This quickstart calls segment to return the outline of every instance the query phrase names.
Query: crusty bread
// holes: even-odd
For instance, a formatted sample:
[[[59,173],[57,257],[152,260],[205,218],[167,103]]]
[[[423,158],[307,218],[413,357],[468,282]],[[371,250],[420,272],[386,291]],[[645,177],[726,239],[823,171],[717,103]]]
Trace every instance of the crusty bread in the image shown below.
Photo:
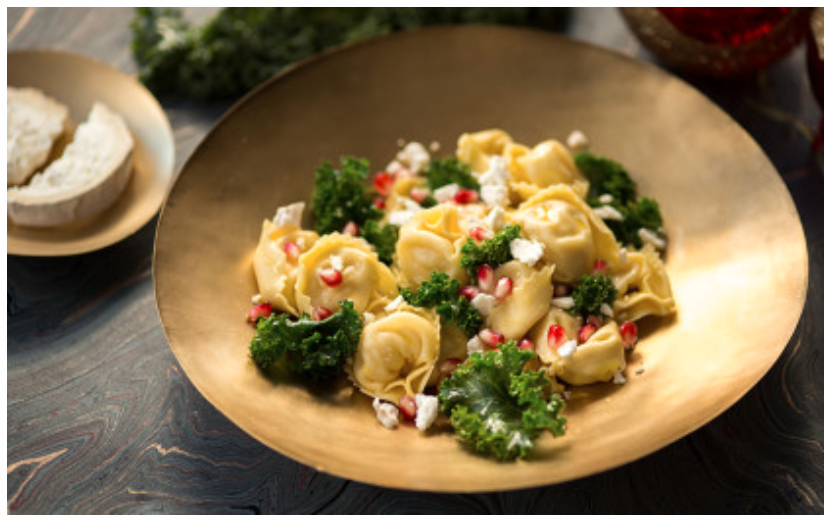
[[[43,171],[34,175],[28,185],[7,188],[7,210],[9,218],[18,225],[37,227],[59,226],[97,214],[111,205],[123,191],[131,175],[134,142],[124,119],[100,103],[95,103],[87,120],[78,127],[73,140],[65,150],[62,156],[53,162]]]
[[[34,172],[45,164],[56,141],[67,128],[69,120],[67,107],[38,90],[31,88],[17,88],[8,86],[7,91],[7,186],[23,184]]]

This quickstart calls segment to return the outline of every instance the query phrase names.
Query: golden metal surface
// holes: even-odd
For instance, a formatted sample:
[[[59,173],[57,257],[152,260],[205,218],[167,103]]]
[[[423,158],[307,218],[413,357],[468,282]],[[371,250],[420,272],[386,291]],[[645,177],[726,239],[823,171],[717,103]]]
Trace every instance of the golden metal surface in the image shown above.
[[[16,225],[7,218],[7,253],[34,256],[57,256],[77,254],[101,249],[135,233],[155,215],[161,206],[172,181],[175,152],[173,135],[166,115],[150,92],[132,78],[107,65],[87,57],[54,50],[20,50],[7,53],[7,84],[13,86],[38,88],[69,107],[70,117],[75,125],[85,120],[94,101],[101,101],[124,117],[135,140],[134,171],[126,189],[112,206],[97,216],[69,225],[52,228],[29,228]]]
[[[779,356],[793,332],[804,303],[807,284],[807,248],[797,212],[785,186],[757,144],[721,110],[685,83],[655,68],[612,53],[549,34],[505,28],[464,27],[429,29],[384,38],[314,59],[264,85],[236,105],[209,134],[184,167],[161,214],[155,249],[155,290],[160,315],[170,346],[197,389],[232,421],[266,445],[319,470],[352,479],[392,487],[450,492],[501,490],[556,483],[613,468],[649,454],[702,426],[732,405],[760,379]],[[440,142],[450,154],[460,133],[492,127],[505,129],[520,142],[534,143],[551,136],[563,139],[575,128],[586,132],[596,152],[619,160],[637,178],[640,192],[659,199],[671,243],[666,261],[679,311],[674,319],[642,322],[640,345],[629,360],[626,385],[607,384],[575,389],[567,409],[568,431],[563,439],[541,436],[532,460],[501,464],[466,451],[446,427],[423,433],[407,425],[395,431],[386,430],[376,420],[369,400],[346,385],[316,388],[301,381],[265,379],[248,358],[248,344],[254,330],[243,320],[256,290],[251,261],[262,221],[283,204],[309,199],[313,172],[320,162],[348,154],[368,158],[379,168],[395,154],[397,138]]]

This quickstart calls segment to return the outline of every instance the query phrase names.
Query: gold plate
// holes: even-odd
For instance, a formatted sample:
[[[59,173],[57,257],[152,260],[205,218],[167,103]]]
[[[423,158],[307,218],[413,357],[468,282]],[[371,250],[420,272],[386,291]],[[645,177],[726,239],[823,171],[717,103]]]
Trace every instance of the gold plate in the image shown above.
[[[133,78],[105,64],[87,57],[56,50],[20,50],[7,53],[7,82],[9,86],[37,88],[68,106],[71,120],[76,124],[85,120],[94,102],[101,101],[124,117],[135,140],[132,176],[124,191],[114,204],[99,215],[74,224],[50,228],[30,228],[16,225],[7,218],[7,253],[32,256],[58,256],[78,254],[98,250],[124,239],[137,231],[158,213],[172,181],[175,154],[172,130],[164,112],[150,92]]]
[[[219,410],[257,440],[313,468],[347,478],[397,488],[457,492],[504,490],[561,482],[613,468],[649,454],[699,428],[732,405],[762,377],[783,351],[801,314],[807,287],[807,248],[797,212],[784,184],[758,145],[722,111],[687,84],[655,68],[626,57],[550,34],[509,28],[453,27],[428,29],[391,36],[323,55],[273,79],[237,104],[210,133],[184,167],[161,214],[155,249],[155,290],[160,315],[170,346],[192,382]],[[531,144],[581,128],[589,137],[594,151],[622,162],[637,179],[640,193],[659,199],[671,241],[666,261],[679,311],[674,319],[642,322],[642,339],[626,370],[627,385],[608,384],[575,389],[567,409],[568,432],[560,439],[544,433],[531,460],[501,463],[465,451],[447,428],[424,433],[407,424],[392,432],[379,424],[367,398],[346,385],[320,389],[299,381],[266,379],[250,360],[247,347],[254,331],[244,320],[256,288],[251,262],[263,218],[271,218],[278,206],[309,199],[314,169],[322,162],[347,154],[371,159],[374,171],[394,156],[397,138],[440,142],[450,154],[460,133],[491,127],[506,129],[519,142]]]

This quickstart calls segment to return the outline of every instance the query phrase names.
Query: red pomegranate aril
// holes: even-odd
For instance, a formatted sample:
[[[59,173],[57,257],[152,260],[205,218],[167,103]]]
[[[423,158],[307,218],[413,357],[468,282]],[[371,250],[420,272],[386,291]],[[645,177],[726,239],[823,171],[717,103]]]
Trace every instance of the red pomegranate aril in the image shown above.
[[[589,340],[592,335],[598,330],[592,323],[588,323],[583,325],[580,329],[578,333],[578,343],[582,344]]]
[[[512,278],[504,277],[497,282],[494,293],[494,297],[497,299],[504,299],[512,293],[513,289],[513,283],[511,279]]]
[[[377,197],[373,200],[373,204],[376,208],[381,209],[385,209],[386,205],[385,200],[381,197]]]
[[[438,370],[441,381],[449,378],[462,362],[461,358],[447,358],[439,364]]]
[[[521,349],[526,349],[534,351],[535,347],[534,343],[530,340],[526,338],[524,338],[518,343],[518,347]]]
[[[404,418],[408,420],[414,420],[416,416],[417,412],[417,407],[414,396],[404,395],[399,400],[398,406],[400,411]]]
[[[272,306],[268,303],[262,303],[256,305],[252,307],[247,315],[247,321],[251,323],[256,323],[258,319],[265,318],[271,315],[272,311]]]
[[[288,241],[283,244],[283,249],[287,256],[288,260],[297,260],[302,252],[300,246],[294,242]]]
[[[312,313],[312,319],[316,321],[321,321],[326,319],[333,315],[333,314],[330,310],[325,308],[326,307],[318,306],[313,308]]]
[[[601,259],[599,259],[594,262],[593,269],[593,273],[600,273],[605,275],[607,271],[607,265],[605,261]]]
[[[496,285],[494,270],[489,264],[482,264],[477,269],[476,274],[478,282],[478,286],[481,291],[485,293],[490,293],[495,289]]]
[[[460,288],[458,294],[465,297],[470,301],[476,297],[480,292],[479,288],[475,286],[468,285]]]
[[[392,175],[386,172],[380,172],[375,175],[374,181],[374,187],[376,191],[380,194],[384,196],[388,195],[394,182],[394,179]]]
[[[342,274],[338,271],[334,269],[329,268],[319,270],[319,277],[330,287],[335,287],[339,285],[342,281]]]
[[[619,328],[622,338],[625,349],[630,349],[634,348],[637,343],[638,337],[638,330],[637,325],[633,322],[624,322]]]
[[[489,229],[479,226],[471,228],[469,232],[469,236],[476,240],[480,242],[489,239],[495,235]]]
[[[506,341],[504,335],[491,329],[482,329],[478,334],[479,339],[488,347],[494,349],[500,344]]]
[[[601,318],[596,315],[592,314],[591,314],[587,316],[586,323],[591,325],[595,327],[596,330],[600,328],[603,324]]]
[[[568,340],[567,334],[564,328],[559,325],[555,324],[550,326],[547,335],[548,346],[552,349],[555,350]]]
[[[429,197],[430,193],[428,189],[424,188],[417,187],[410,190],[410,198],[417,203],[421,204]]]
[[[358,236],[359,232],[359,228],[357,224],[353,221],[349,221],[344,227],[343,229],[343,233],[348,234],[352,236]]]
[[[479,195],[477,191],[469,189],[459,189],[455,195],[454,199],[456,203],[461,204],[467,204],[477,202],[479,199]]]

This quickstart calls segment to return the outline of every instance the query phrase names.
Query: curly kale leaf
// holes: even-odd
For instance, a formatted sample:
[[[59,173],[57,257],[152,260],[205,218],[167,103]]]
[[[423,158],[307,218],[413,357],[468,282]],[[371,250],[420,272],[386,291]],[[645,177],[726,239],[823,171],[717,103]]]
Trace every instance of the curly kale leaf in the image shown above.
[[[296,321],[284,314],[273,314],[257,322],[257,331],[250,344],[250,351],[253,362],[266,371],[286,359],[287,368],[292,372],[316,380],[328,380],[341,374],[347,358],[355,353],[362,330],[361,318],[350,301],[343,301],[339,312],[322,321],[314,321],[305,316]]]
[[[314,217],[316,230],[320,235],[342,230],[350,220],[362,228],[368,220],[380,220],[384,213],[373,205],[373,198],[367,186],[369,164],[368,160],[349,157],[342,157],[342,168],[336,170],[326,161],[315,171],[314,187],[311,206]]]
[[[474,353],[451,374],[439,387],[439,397],[442,412],[449,418],[460,441],[480,453],[493,456],[503,461],[527,457],[534,448],[534,442],[543,430],[549,430],[555,437],[563,435],[566,419],[558,414],[565,403],[556,393],[546,400],[544,391],[550,382],[542,371],[524,370],[526,363],[537,355],[532,351],[518,348],[513,340],[502,345],[499,350],[491,350],[484,353]]]
[[[433,272],[428,281],[424,281],[416,293],[408,288],[401,288],[400,292],[406,302],[412,305],[425,308],[434,308],[441,317],[444,324],[452,324],[459,328],[469,337],[474,336],[483,327],[484,320],[478,311],[465,296],[459,295],[460,283],[446,274],[439,272]]]
[[[433,159],[426,168],[424,172],[429,189],[433,192],[439,188],[452,184],[456,184],[463,188],[479,191],[480,185],[471,172],[470,166],[460,161],[457,158],[452,157],[443,159]]]
[[[601,309],[604,304],[611,306],[617,295],[617,290],[613,283],[611,278],[601,273],[596,273],[592,275],[585,274],[580,278],[578,283],[574,288],[572,294],[574,305],[571,310],[575,313],[579,313],[585,317],[591,314],[597,315],[601,315]]]
[[[388,265],[392,264],[398,238],[399,234],[399,230],[398,226],[387,223],[382,224],[375,220],[367,220],[361,230],[361,236],[375,247],[381,261]]]
[[[625,206],[615,207],[624,216],[624,220],[605,220],[606,224],[613,232],[617,240],[621,243],[639,248],[643,247],[643,242],[638,233],[642,228],[655,232],[664,225],[658,204],[655,200],[643,196],[638,202],[631,202]]]
[[[513,259],[510,248],[510,243],[515,239],[520,237],[520,225],[508,226],[493,237],[478,243],[471,236],[461,250],[461,266],[468,271],[473,284],[477,282],[477,268],[481,265],[485,264],[496,267]]]

